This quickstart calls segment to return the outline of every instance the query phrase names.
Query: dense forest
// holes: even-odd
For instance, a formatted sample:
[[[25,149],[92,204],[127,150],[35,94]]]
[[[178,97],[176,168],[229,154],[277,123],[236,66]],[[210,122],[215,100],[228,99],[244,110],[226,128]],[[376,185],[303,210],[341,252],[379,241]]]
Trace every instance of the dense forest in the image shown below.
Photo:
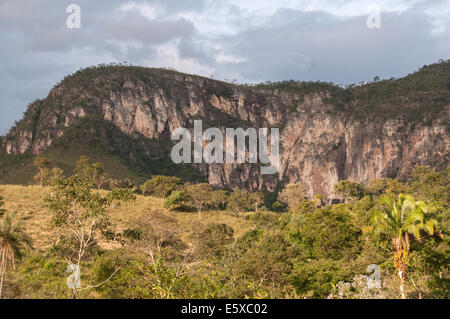
[[[251,192],[241,189],[214,189],[207,183],[185,183],[178,177],[158,175],[138,186],[132,180],[109,178],[102,163],[94,163],[86,156],[81,156],[72,176],[65,176],[62,170],[43,157],[35,158],[36,186],[0,185],[0,202],[1,298],[449,298],[449,262],[450,170],[436,171],[425,166],[415,166],[405,180],[387,178],[374,180],[365,186],[345,179],[334,186],[335,193],[342,199],[340,203],[329,203],[319,195],[307,198],[303,183],[290,184],[274,192]]]

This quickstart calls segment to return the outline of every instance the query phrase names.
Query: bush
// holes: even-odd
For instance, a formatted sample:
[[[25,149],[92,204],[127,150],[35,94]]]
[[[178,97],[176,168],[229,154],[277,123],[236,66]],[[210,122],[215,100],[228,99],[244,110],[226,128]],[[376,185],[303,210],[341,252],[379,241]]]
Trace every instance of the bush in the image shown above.
[[[252,199],[251,201],[250,193],[246,190],[242,190],[238,188],[234,188],[229,198],[227,208],[231,210],[235,215],[242,211],[248,211],[252,210],[253,206]]]
[[[180,190],[178,191],[174,191],[164,202],[164,208],[172,210],[176,210],[185,208],[188,197],[185,191],[184,190]]]
[[[198,239],[198,250],[201,256],[207,258],[211,258],[216,259],[221,257],[225,254],[227,246],[228,245],[233,242],[233,238],[234,232],[233,228],[225,224],[213,224],[208,227],[200,233],[200,237]]]
[[[361,250],[361,244],[360,240],[361,232],[354,224],[351,217],[342,209],[338,207],[317,209],[314,213],[307,214],[302,219],[293,219],[292,223],[294,223],[291,228],[297,230],[293,237],[294,237],[302,249],[302,253],[305,258],[330,258],[336,260],[344,257],[348,258],[352,258]]]
[[[177,177],[174,177],[158,175],[159,176],[153,176],[153,178],[142,184],[140,188],[144,196],[145,195],[149,195],[157,197],[164,198],[168,197],[171,193],[181,187],[181,179]]]

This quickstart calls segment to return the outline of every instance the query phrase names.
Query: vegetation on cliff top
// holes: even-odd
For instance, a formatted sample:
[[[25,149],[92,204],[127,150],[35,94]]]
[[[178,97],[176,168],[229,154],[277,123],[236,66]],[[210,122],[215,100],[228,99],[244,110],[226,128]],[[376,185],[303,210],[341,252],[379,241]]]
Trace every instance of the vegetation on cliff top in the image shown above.
[[[421,121],[428,124],[437,116],[450,101],[450,60],[442,60],[438,63],[423,66],[416,72],[399,79],[392,78],[380,81],[377,76],[373,82],[350,85],[345,88],[332,83],[322,82],[283,81],[240,85],[188,74],[165,68],[151,68],[121,64],[103,64],[82,69],[66,77],[54,87],[46,99],[33,102],[24,114],[24,118],[16,124],[5,138],[12,138],[14,132],[22,130],[32,131],[36,128],[40,113],[47,108],[57,110],[56,114],[60,114],[62,105],[68,108],[81,104],[98,104],[102,101],[110,99],[112,91],[122,90],[126,81],[140,82],[152,88],[164,91],[167,95],[180,94],[186,91],[186,85],[195,86],[201,84],[204,88],[206,96],[214,94],[231,100],[238,91],[245,92],[248,96],[248,103],[258,102],[262,105],[281,92],[292,94],[292,99],[288,111],[294,112],[307,95],[319,94],[330,107],[330,112],[343,112],[357,119],[372,118],[402,118],[414,123]]]

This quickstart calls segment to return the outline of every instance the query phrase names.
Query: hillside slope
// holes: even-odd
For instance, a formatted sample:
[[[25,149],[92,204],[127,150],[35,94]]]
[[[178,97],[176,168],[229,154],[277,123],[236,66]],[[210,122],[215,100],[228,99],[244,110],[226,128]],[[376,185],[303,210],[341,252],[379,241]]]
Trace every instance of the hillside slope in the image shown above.
[[[404,177],[415,163],[440,168],[448,166],[450,143],[449,133],[450,105],[450,61],[423,67],[417,72],[400,79],[392,79],[344,89],[328,83],[289,81],[252,86],[231,84],[168,70],[126,66],[100,66],[81,70],[66,78],[52,89],[46,99],[32,102],[22,118],[1,141],[0,182],[25,183],[30,181],[32,174],[31,159],[37,154],[50,155],[58,165],[70,170],[80,153],[90,153],[94,159],[111,158],[110,175],[131,176],[139,181],[155,173],[181,176],[187,180],[205,180],[217,187],[238,186],[253,189],[274,189],[280,184],[302,181],[310,194],[318,193],[331,197],[333,185],[342,179],[350,179],[364,183],[380,177]],[[203,119],[203,127],[244,127],[280,127],[281,164],[276,175],[260,175],[258,164],[194,164],[181,167],[172,163],[169,157],[171,144],[170,134],[177,127],[192,128],[194,119]],[[62,161],[57,154],[68,154],[71,159]]]

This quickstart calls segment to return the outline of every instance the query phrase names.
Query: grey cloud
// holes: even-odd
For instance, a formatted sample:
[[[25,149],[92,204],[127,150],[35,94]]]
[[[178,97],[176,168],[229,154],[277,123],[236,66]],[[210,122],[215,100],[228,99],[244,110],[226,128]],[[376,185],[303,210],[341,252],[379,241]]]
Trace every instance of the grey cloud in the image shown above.
[[[138,14],[128,14],[127,16],[119,20],[109,20],[105,22],[104,28],[113,38],[125,41],[136,40],[148,44],[160,44],[172,40],[172,39],[185,37],[191,35],[195,30],[193,23],[184,19],[180,19],[173,21],[166,21],[150,20]]]
[[[323,12],[305,12],[293,10],[279,10],[266,25],[247,30],[231,37],[223,38],[223,45],[231,54],[246,58],[245,62],[224,64],[223,69],[231,70],[245,79],[254,80],[281,80],[286,79],[331,81],[341,83],[346,83],[372,79],[376,75],[387,77],[394,75],[403,75],[413,71],[423,64],[435,62],[440,58],[444,58],[438,48],[443,36],[447,36],[448,32],[436,37],[430,36],[432,25],[422,12],[410,11],[400,14],[386,13],[382,15],[382,29],[368,29],[365,22],[367,17],[351,18],[343,21]],[[217,71],[220,77],[221,68]]]
[[[372,79],[376,74],[382,77],[401,76],[414,71],[422,65],[436,62],[441,58],[450,58],[450,18],[440,15],[440,24],[446,26],[443,32],[431,33],[434,27],[433,20],[425,11],[443,4],[445,0],[412,1],[412,9],[398,13],[382,13],[382,29],[368,29],[365,24],[366,16],[342,19],[325,12],[307,12],[281,8],[269,17],[259,16],[227,1],[203,0],[155,0],[134,2],[154,4],[158,7],[156,19],[148,20],[136,10],[125,12],[118,10],[119,6],[128,2],[124,0],[94,1],[90,0],[0,0],[0,113],[0,134],[16,120],[20,118],[27,104],[38,98],[44,98],[51,87],[66,75],[86,66],[124,60],[137,64],[154,64],[160,57],[159,45],[178,39],[177,54],[185,66],[193,61],[199,66],[215,70],[214,78],[235,78],[245,81],[283,80],[287,79],[332,81],[338,83],[346,83]],[[66,6],[74,2],[81,6],[82,28],[69,30],[64,26],[67,18]],[[201,29],[195,17],[203,17],[214,24],[215,17],[220,17],[214,33]],[[218,53],[243,59],[239,62],[215,61]],[[228,30],[220,33],[221,28]]]
[[[157,3],[158,3],[164,7],[166,12],[171,13],[177,12],[196,11],[203,11],[208,1],[204,0],[185,0],[181,1],[177,0],[158,0]]]

